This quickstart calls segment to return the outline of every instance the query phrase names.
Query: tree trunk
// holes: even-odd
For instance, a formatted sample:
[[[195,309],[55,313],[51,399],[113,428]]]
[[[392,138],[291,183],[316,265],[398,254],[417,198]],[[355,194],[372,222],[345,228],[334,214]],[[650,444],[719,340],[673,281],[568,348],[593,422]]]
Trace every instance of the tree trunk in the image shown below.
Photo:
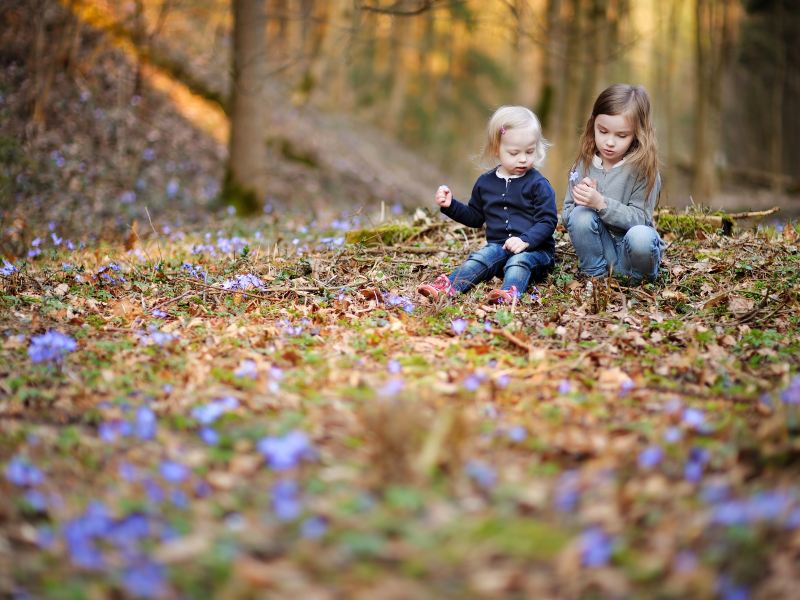
[[[253,213],[261,208],[267,189],[267,148],[264,137],[267,113],[267,107],[264,92],[268,71],[268,59],[266,49],[266,23],[265,0],[233,0],[234,20],[233,79],[230,110],[231,130],[229,145],[229,160],[224,187],[224,200],[236,207],[241,214]]]

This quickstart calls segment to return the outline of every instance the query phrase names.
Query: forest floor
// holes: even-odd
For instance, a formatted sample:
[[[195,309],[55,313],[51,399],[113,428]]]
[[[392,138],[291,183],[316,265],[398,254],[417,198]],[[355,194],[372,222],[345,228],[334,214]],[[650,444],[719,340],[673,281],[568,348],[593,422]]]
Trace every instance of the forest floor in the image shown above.
[[[394,240],[375,246],[346,218],[324,231],[301,220],[242,222],[230,216],[207,231],[152,228],[114,243],[69,241],[42,225],[27,258],[4,264],[0,277],[0,494],[0,593],[19,598],[178,597],[419,598],[783,598],[792,596],[800,576],[799,406],[800,318],[798,311],[800,267],[797,226],[747,231],[729,237],[702,231],[683,237],[661,230],[670,244],[658,281],[638,287],[600,286],[586,298],[566,236],[559,231],[556,271],[512,306],[486,305],[487,285],[455,300],[431,303],[415,296],[415,286],[462,261],[481,237],[444,220],[397,221]]]

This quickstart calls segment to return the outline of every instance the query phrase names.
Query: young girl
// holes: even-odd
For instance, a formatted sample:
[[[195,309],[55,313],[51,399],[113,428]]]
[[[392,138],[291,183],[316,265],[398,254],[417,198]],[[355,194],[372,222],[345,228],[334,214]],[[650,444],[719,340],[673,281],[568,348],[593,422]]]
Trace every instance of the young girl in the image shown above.
[[[657,277],[661,256],[661,241],[653,225],[653,213],[660,191],[657,151],[648,95],[642,86],[615,84],[603,91],[596,100],[582,136],[578,155],[570,175],[563,208],[562,218],[578,256],[581,271],[591,277],[604,277],[610,273],[630,277],[634,282]]]
[[[418,293],[435,299],[443,295],[453,296],[467,291],[477,284],[502,274],[502,288],[490,290],[488,300],[495,303],[512,302],[526,290],[532,277],[539,278],[545,275],[554,265],[554,231],[558,220],[554,190],[537,169],[543,163],[548,143],[542,136],[540,123],[534,113],[522,106],[504,106],[497,110],[488,123],[484,157],[496,160],[499,164],[479,177],[475,184],[468,205],[455,200],[448,186],[439,186],[434,199],[444,214],[467,227],[479,228],[486,224],[487,246],[469,256],[467,261],[449,275],[442,274],[432,283],[419,286]]]

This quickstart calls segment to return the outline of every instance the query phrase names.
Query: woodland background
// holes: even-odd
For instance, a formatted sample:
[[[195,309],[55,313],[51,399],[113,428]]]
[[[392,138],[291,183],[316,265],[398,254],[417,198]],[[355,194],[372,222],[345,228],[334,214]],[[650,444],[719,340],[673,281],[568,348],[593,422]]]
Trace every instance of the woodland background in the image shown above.
[[[795,596],[800,578],[800,233],[798,226],[798,3],[793,1],[628,0],[269,0],[3,0],[0,4],[0,515],[0,596],[13,598],[428,599],[781,599]],[[657,280],[631,288],[611,278],[588,291],[567,233],[557,228],[555,270],[509,306],[487,303],[491,281],[460,297],[431,302],[416,295],[417,285],[453,268],[484,243],[484,235],[428,211],[436,185],[447,181],[464,198],[480,167],[475,163],[486,119],[498,104],[517,102],[534,107],[555,143],[544,169],[561,197],[577,135],[597,91],[620,79],[646,84],[653,98],[666,190],[661,206],[694,206],[685,214],[658,212],[655,225],[667,245]],[[730,211],[780,207],[754,220],[711,213],[720,206]]]

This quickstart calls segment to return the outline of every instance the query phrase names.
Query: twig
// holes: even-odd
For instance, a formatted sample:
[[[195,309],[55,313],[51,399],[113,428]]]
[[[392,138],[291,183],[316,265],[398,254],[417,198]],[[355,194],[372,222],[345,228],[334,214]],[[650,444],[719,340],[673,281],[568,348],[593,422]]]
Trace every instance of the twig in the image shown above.
[[[241,295],[266,300],[274,300],[271,296],[262,295],[244,291],[243,290],[227,289],[215,285],[202,282],[188,278],[176,278],[177,280],[187,282],[200,287],[231,295]],[[291,287],[277,288],[268,288],[267,291],[272,292],[313,292],[322,289],[318,286],[313,287],[295,288]]]

